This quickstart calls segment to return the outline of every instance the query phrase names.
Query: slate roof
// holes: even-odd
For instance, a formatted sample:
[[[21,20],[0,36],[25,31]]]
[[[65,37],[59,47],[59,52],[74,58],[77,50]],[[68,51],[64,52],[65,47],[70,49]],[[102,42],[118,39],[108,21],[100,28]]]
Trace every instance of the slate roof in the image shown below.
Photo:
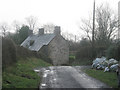
[[[20,45],[22,46],[29,49],[30,50],[35,51],[39,51],[40,50],[42,46],[47,45],[49,44],[51,40],[55,37],[55,34],[45,34],[43,35],[36,35],[28,36],[26,40],[25,38],[25,41]],[[30,46],[30,41],[34,41],[35,42],[31,45]]]

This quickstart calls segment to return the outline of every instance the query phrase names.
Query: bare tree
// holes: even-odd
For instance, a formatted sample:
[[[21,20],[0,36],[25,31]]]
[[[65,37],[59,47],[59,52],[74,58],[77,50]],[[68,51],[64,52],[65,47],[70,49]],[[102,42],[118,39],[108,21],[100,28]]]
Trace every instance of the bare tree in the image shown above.
[[[54,31],[54,29],[55,25],[51,23],[50,23],[43,25],[44,30],[45,28],[45,33],[53,33]]]
[[[82,21],[81,27],[80,25],[80,29],[84,31],[86,35],[86,36],[89,40],[91,43],[92,45],[92,28],[93,30],[92,25],[92,19],[90,17],[88,20],[84,19],[80,20]]]
[[[29,16],[31,17],[27,17],[26,20],[30,29],[33,30],[35,29],[37,22],[37,18],[33,16]]]
[[[117,27],[118,22],[117,24],[118,21],[116,15],[112,13],[111,9],[107,6],[107,7],[100,6],[102,7],[98,7],[96,11],[96,18],[97,26],[96,24],[97,28],[96,32],[97,31],[96,33],[97,35],[96,34],[96,39],[101,40],[111,40],[109,39],[114,38]]]
[[[7,23],[3,23],[0,25],[0,29],[3,37],[5,37],[8,30],[8,24]]]
[[[20,29],[22,26],[19,22],[15,20],[15,22],[14,20],[12,24],[13,26],[13,27],[18,35]]]
[[[117,26],[118,22],[117,24],[118,21],[116,16],[112,11],[108,5],[106,6],[101,5],[99,8],[98,6],[96,10],[96,14],[95,21],[96,19],[95,24],[95,28],[94,35],[95,41],[103,41],[101,42],[105,41],[107,43],[106,41],[109,41],[115,37],[115,34],[117,30]],[[92,37],[92,28],[93,30],[92,25],[92,19],[87,19],[89,20],[82,20],[82,24],[83,23],[80,27],[80,29],[84,30],[86,34],[86,35],[92,43],[91,37],[92,39],[91,35]]]

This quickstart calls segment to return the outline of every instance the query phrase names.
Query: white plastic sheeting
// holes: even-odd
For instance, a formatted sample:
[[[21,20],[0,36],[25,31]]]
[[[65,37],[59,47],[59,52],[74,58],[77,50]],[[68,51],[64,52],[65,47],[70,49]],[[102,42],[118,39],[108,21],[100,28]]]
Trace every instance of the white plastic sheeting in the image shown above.
[[[92,68],[99,69],[103,69],[109,64],[104,63],[106,62],[106,58],[104,57],[100,58],[96,58],[95,60],[93,60]]]
[[[118,63],[118,61],[112,58],[111,60],[110,58],[108,63],[110,64],[114,64]]]
[[[99,70],[103,70],[104,68],[104,72],[113,71],[115,71],[116,72],[118,68],[118,61],[112,58],[108,60],[107,61],[106,57],[100,57],[102,58],[97,58],[94,60],[93,61],[92,68]]]
[[[107,66],[104,71],[105,72],[111,71],[110,70]]]
[[[111,65],[110,68],[111,71],[117,71],[118,68],[118,64],[113,64],[115,65]]]

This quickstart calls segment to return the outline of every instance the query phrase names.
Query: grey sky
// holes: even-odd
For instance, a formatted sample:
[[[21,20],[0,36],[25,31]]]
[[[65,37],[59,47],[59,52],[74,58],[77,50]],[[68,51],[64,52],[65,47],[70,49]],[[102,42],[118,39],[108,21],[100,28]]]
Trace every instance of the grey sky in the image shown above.
[[[64,32],[68,31],[67,32],[75,34],[78,34],[78,31],[81,32],[78,27],[78,23],[80,22],[81,18],[87,18],[91,13],[92,15],[93,4],[93,0],[0,0],[0,23],[2,22],[6,22],[10,25],[15,20],[16,20],[22,23],[25,23],[25,18],[31,16],[31,15],[37,17],[39,22],[39,25],[42,26],[44,24],[48,23],[52,23],[56,25],[58,25],[62,27],[62,31]],[[118,8],[118,1],[120,0],[96,0],[96,6],[101,4],[102,3],[108,3],[113,10],[115,10],[115,13],[117,13]]]

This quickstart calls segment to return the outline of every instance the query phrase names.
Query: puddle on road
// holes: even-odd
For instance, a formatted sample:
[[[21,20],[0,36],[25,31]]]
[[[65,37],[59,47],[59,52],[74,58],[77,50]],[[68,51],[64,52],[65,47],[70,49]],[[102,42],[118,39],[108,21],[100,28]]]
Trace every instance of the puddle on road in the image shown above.
[[[46,88],[47,85],[45,84],[41,84],[40,88]]]
[[[41,84],[41,86],[46,86],[46,84]]]
[[[55,77],[53,80],[56,81]]]

